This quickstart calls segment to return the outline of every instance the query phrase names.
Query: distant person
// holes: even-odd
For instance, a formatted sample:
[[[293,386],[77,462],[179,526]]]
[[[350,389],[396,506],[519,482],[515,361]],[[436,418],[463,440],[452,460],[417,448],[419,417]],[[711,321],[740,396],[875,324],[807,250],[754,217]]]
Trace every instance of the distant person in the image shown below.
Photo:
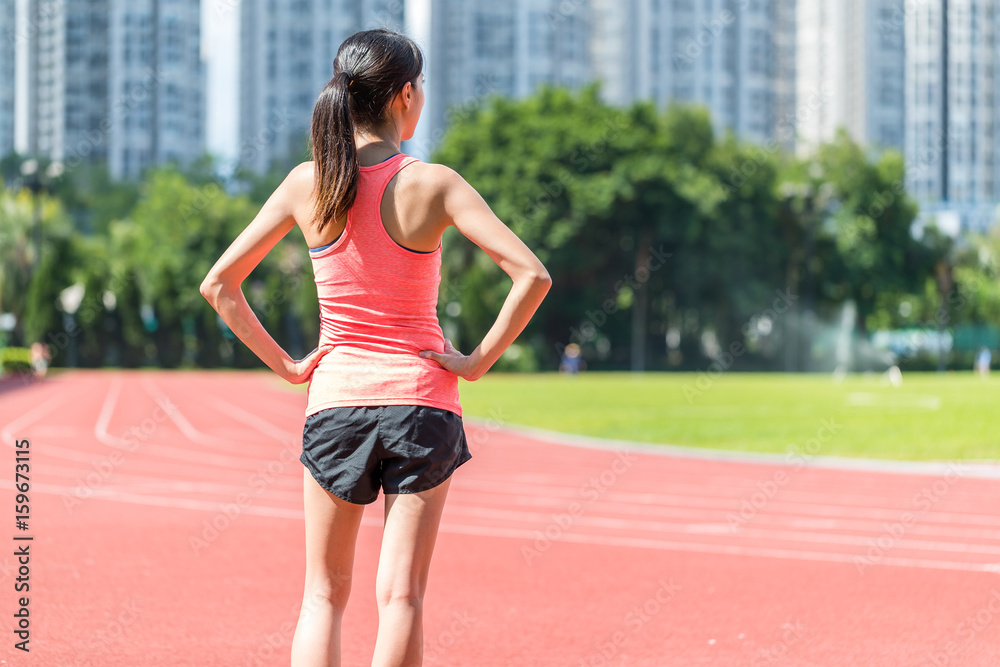
[[[375,587],[379,621],[372,663],[381,667],[422,664],[425,590],[434,545],[452,473],[471,458],[461,418],[459,378],[474,381],[487,372],[524,329],[549,290],[551,280],[544,265],[461,176],[446,165],[427,163],[401,152],[401,141],[412,139],[424,104],[423,57],[418,45],[404,35],[384,28],[353,33],[338,48],[331,78],[317,98],[312,117],[312,160],[295,167],[205,277],[200,290],[233,332],[270,368],[294,385],[309,382],[300,460],[304,467],[305,573],[303,600],[291,646],[291,667],[340,665],[341,623],[351,586],[355,546],[365,508],[384,491],[385,509]],[[320,333],[319,346],[299,361],[292,358],[264,328],[247,303],[241,284],[268,252],[297,224],[307,242],[319,299]],[[494,324],[471,354],[465,356],[444,338],[437,315],[443,233],[452,225],[484,251],[512,278],[512,285]]]
[[[576,343],[571,343],[565,347],[560,365],[560,371],[564,373],[572,375],[578,373],[586,368],[586,364],[582,357],[580,348]]]
[[[47,370],[51,357],[50,350],[48,344],[40,342],[34,342],[30,347],[30,358],[34,376],[37,378],[43,378],[47,375]]]
[[[991,364],[991,352],[987,347],[982,346],[976,358],[974,368],[981,378],[985,378],[989,375]]]
[[[888,369],[886,373],[886,378],[889,384],[894,387],[900,387],[903,380],[901,370],[898,365],[894,365]]]

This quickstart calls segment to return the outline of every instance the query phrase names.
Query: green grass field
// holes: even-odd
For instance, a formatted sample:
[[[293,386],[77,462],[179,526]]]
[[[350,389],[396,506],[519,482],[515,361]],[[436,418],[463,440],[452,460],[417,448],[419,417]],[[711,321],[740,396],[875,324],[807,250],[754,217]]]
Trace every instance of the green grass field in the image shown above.
[[[829,375],[731,374],[720,375],[653,373],[638,375],[626,373],[586,373],[575,377],[552,374],[488,374],[474,383],[462,381],[460,389],[465,416],[501,419],[512,425],[523,425],[599,437],[732,450],[785,453],[793,444],[801,452],[825,455],[921,460],[946,459],[1000,460],[1000,374],[984,381],[969,374],[906,374],[900,387],[887,386],[880,375],[850,376],[836,384]]]

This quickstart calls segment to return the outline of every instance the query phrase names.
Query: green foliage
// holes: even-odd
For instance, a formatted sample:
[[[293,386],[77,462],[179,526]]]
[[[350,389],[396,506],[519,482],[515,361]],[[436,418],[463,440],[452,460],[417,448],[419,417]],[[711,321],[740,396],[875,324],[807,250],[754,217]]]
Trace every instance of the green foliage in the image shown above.
[[[71,212],[76,226],[80,231],[89,234],[105,234],[110,222],[127,216],[139,199],[139,191],[135,183],[128,181],[114,181],[105,164],[82,164],[70,170],[60,179],[56,188],[56,194],[67,210]]]
[[[936,274],[927,276],[910,292],[888,291],[877,294],[875,311],[868,318],[869,329],[903,329],[947,331],[953,334],[955,345],[944,361],[948,368],[971,369],[975,355],[981,344],[996,350],[996,332],[1000,324],[1000,229],[985,235],[970,234],[964,237],[954,246],[940,238],[935,228],[931,228],[923,241],[926,247],[939,246],[937,267],[948,278],[943,285]],[[931,370],[939,367],[938,355],[926,352],[900,360],[902,369]]]
[[[874,162],[844,134],[807,159],[782,155],[775,145],[754,146],[727,135],[717,140],[706,109],[674,104],[662,112],[646,101],[624,109],[604,105],[593,85],[576,92],[543,86],[535,96],[521,100],[494,98],[457,118],[432,160],[450,165],[479,190],[498,216],[533,249],[554,277],[553,288],[521,340],[544,341],[536,351],[541,368],[556,368],[563,345],[577,342],[594,368],[625,368],[638,362],[646,368],[700,368],[712,362],[702,347],[702,335],[710,331],[723,349],[743,344],[758,351],[741,360],[750,364],[767,350],[746,338],[747,322],[771,305],[779,289],[802,299],[800,308],[830,314],[848,298],[857,302],[861,328],[876,313],[879,296],[910,292],[922,285],[948,248],[937,239],[917,241],[909,235],[916,208],[903,189],[903,162],[899,153],[885,152]],[[443,271],[446,283],[463,287],[441,298],[442,319],[448,319],[445,306],[458,301],[462,315],[449,321],[460,337],[460,348],[474,346],[492,323],[511,283],[495,264],[457,234],[446,237]],[[669,353],[662,341],[670,330],[682,332],[678,350]],[[652,253],[667,259],[650,263]]]
[[[544,262],[554,280],[549,296],[497,370],[556,369],[565,344],[578,343],[590,369],[704,369],[738,349],[726,369],[808,368],[817,350],[800,324],[811,314],[830,320],[847,300],[856,303],[859,329],[1000,322],[996,239],[976,240],[973,248],[957,249],[932,226],[917,240],[910,233],[917,208],[905,192],[903,156],[889,150],[874,158],[843,134],[805,158],[783,154],[776,144],[754,145],[715,131],[706,109],[682,104],[661,109],[646,100],[624,108],[605,105],[596,84],[574,90],[544,84],[528,98],[484,97],[451,113],[451,123],[431,161],[449,164],[479,191],[495,212]],[[34,199],[25,191],[0,193],[0,310],[17,314],[16,342],[49,341],[59,364],[72,345],[82,365],[256,367],[262,364],[227,329],[198,291],[201,279],[287,174],[287,167],[309,157],[305,139],[265,175],[241,171],[226,185],[215,179],[216,164],[208,156],[183,171],[169,165],[148,171],[140,183],[112,182],[102,167],[73,168],[54,185],[54,195]],[[309,255],[298,231],[279,242],[243,284],[249,303],[266,328],[295,357],[310,351],[318,337],[319,314]],[[439,313],[442,327],[460,350],[471,351],[493,325],[512,281],[488,256],[451,227],[445,233]],[[62,314],[57,295],[74,283],[84,287],[84,301],[72,320]],[[772,307],[776,293],[791,295],[793,307],[780,318]],[[15,179],[21,157],[0,161],[0,174]],[[37,203],[44,233],[40,255],[32,234]],[[759,334],[762,320],[774,330]]]
[[[46,195],[35,196],[23,189],[15,192],[0,190],[0,312],[11,312],[17,319],[12,340],[22,344],[28,344],[53,327],[51,315],[62,279],[66,274],[66,259],[73,241],[72,225],[59,201]]]
[[[514,343],[504,353],[491,370],[498,372],[527,373],[534,372],[539,370],[538,362],[533,348],[529,345]]]
[[[0,348],[0,369],[5,374],[27,374],[32,372],[31,357],[29,348],[15,347]]]
[[[226,339],[220,318],[198,291],[201,281],[224,250],[255,216],[259,207],[246,196],[229,194],[220,182],[209,177],[211,162],[205,161],[185,174],[170,166],[149,171],[140,184],[110,183],[98,168],[92,174],[72,172],[59,184],[54,197],[33,198],[27,191],[0,191],[0,311],[17,316],[16,342],[48,341],[56,364],[65,363],[70,346],[76,350],[79,365],[162,366],[261,366],[260,362],[243,344]],[[301,237],[282,240],[247,280],[248,294],[259,294],[264,285],[265,298],[251,299],[251,305],[280,342],[293,353],[305,354],[318,336],[318,309],[307,251]],[[77,282],[84,287],[84,299],[71,321],[62,313],[58,295]],[[32,230],[37,202],[43,233],[42,252],[37,262]],[[59,202],[83,208],[86,214],[68,216]],[[81,220],[90,220],[89,232],[81,231]]]
[[[954,262],[954,278],[957,286],[956,290],[962,297],[960,306],[954,314],[953,321],[960,323],[985,323],[1000,324],[1000,229],[994,229],[992,233],[984,235],[973,235],[968,237],[966,245],[956,251]]]

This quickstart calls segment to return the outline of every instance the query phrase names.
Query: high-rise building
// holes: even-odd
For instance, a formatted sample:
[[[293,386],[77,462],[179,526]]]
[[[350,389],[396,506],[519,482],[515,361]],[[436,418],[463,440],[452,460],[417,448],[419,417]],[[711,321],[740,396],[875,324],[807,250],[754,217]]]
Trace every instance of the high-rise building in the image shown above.
[[[312,112],[316,99],[333,74],[333,63],[339,46],[348,36],[360,30],[384,27],[400,30],[403,23],[403,3],[398,0],[360,0],[333,3],[328,0],[295,0],[280,3],[275,0],[243,0],[241,10],[241,44],[240,143],[238,160],[244,166],[262,172],[277,164],[284,167],[308,158],[308,144]]]
[[[0,158],[13,150],[14,142],[15,67],[15,59],[17,36],[15,7],[17,0],[0,0]]]
[[[997,221],[997,203],[1000,199],[1000,95],[996,74],[1000,73],[1000,53],[997,49],[1000,26],[1000,4],[994,0],[938,0],[934,2],[908,3],[904,21],[907,44],[906,81],[906,133],[907,189],[920,201],[923,217],[935,217],[953,232],[987,228]]]
[[[799,110],[799,98],[797,88],[797,62],[798,46],[796,37],[797,31],[797,0],[774,0],[774,125],[773,136],[778,146],[791,153],[795,148]],[[802,112],[808,110],[804,105]]]
[[[82,162],[106,161],[113,178],[135,178],[152,165],[173,161],[184,165],[204,153],[204,75],[200,52],[200,0],[21,0],[19,23],[25,30],[18,37],[25,43],[18,49],[19,69],[17,120],[17,147],[20,152],[46,157],[73,166]]]
[[[439,143],[449,123],[469,108],[480,104],[493,94],[515,98],[530,95],[543,82],[574,87],[587,83],[593,78],[589,53],[591,14],[590,1],[529,0],[501,3],[484,0],[430,0],[423,3],[411,2],[406,11],[416,14],[415,6],[427,16],[407,16],[407,23],[418,27],[415,35],[426,56],[426,99],[420,127],[410,150],[426,158]]]
[[[594,16],[592,40],[593,75],[602,80],[606,102],[627,104],[640,99],[651,99],[661,106],[677,101],[703,105],[709,109],[718,131],[730,129],[743,138],[762,142],[772,137],[779,108],[776,86],[776,38],[780,34],[778,18],[788,25],[787,0],[771,2],[751,2],[747,0],[628,0],[621,2],[591,0]],[[787,90],[781,101],[788,104]],[[778,6],[786,10],[784,14],[778,13]]]
[[[109,2],[92,2],[52,0],[41,0],[35,3],[38,12],[31,19],[38,27],[29,34],[33,45],[34,65],[32,69],[31,104],[36,123],[31,152],[71,164],[89,160],[107,160],[109,146],[108,129],[99,129],[108,112],[108,18]]]
[[[201,56],[201,0],[111,0],[107,57],[108,68],[107,89],[108,108],[104,111],[111,119],[108,147],[109,167],[113,176],[135,176],[151,165],[168,162],[186,164],[202,156],[205,151],[206,96],[204,67]],[[89,83],[95,96],[101,94],[101,84],[93,79]],[[99,64],[102,54],[95,47],[88,55]],[[87,126],[92,128],[96,114],[87,119]]]
[[[450,118],[465,105],[481,101],[493,93],[514,97],[530,94],[542,80],[571,86],[590,80],[588,3],[570,3],[547,0],[525,0],[504,5],[484,0],[412,0],[404,2],[383,0],[362,0],[336,5],[316,0],[298,0],[280,5],[272,0],[243,0],[241,20],[242,58],[240,121],[240,162],[261,172],[278,161],[286,164],[305,158],[314,101],[332,75],[333,61],[340,43],[353,32],[381,26],[403,31],[418,43],[425,57],[426,95],[421,124],[405,150],[426,159],[436,147]]]
[[[645,3],[632,1],[624,2],[617,0],[591,0],[592,24],[590,49],[591,69],[593,77],[600,80],[602,97],[607,103],[620,106],[628,105],[640,95],[640,81],[645,79],[640,73],[642,65],[646,61],[639,57],[640,50],[634,42],[645,33],[640,28]]]
[[[888,148],[903,149],[905,106],[903,90],[905,57],[904,0],[845,0],[833,3],[822,0],[799,0],[797,8],[797,64],[796,81],[798,148],[804,153],[833,138],[838,129],[843,128],[857,142],[877,149]]]

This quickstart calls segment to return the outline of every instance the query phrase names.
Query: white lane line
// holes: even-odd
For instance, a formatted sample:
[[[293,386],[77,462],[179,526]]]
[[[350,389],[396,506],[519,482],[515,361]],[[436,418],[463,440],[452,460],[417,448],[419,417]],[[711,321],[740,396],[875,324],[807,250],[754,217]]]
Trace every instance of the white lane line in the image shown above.
[[[730,484],[691,484],[663,479],[637,479],[625,473],[615,478],[614,485],[634,490],[647,486],[666,490],[681,495],[705,496],[705,491],[711,491],[712,497],[731,498],[735,501],[749,500],[752,496],[764,494],[764,488],[771,496],[778,495],[785,501],[829,504],[831,499],[835,499],[840,507],[871,507],[873,503],[885,503],[895,499],[908,500],[919,494],[925,487],[913,486],[897,490],[895,495],[891,495],[891,488],[879,493],[875,490],[865,495],[854,495],[852,491],[842,491],[831,488],[822,492],[797,490],[786,482],[780,485],[772,480],[743,478]],[[591,482],[597,474],[584,474],[579,477],[554,475],[497,475],[492,470],[488,473],[476,470],[475,479],[492,484],[517,484],[582,490],[594,486]],[[965,491],[961,488],[961,479],[956,478],[954,484],[949,485],[946,494],[951,498],[975,499],[979,505],[983,500],[983,495],[972,489]],[[1000,487],[996,498],[1000,502]]]
[[[189,451],[166,446],[146,443],[135,447],[136,455],[129,458],[124,453],[120,459],[110,455],[102,455],[95,453],[83,454],[79,451],[46,444],[45,454],[64,462],[88,464],[78,468],[55,468],[49,465],[50,458],[44,458],[45,471],[58,470],[66,472],[72,469],[84,475],[94,472],[104,477],[109,464],[115,468],[116,480],[120,474],[122,479],[130,478],[130,474],[122,472],[127,468],[135,479],[190,479],[191,462],[202,463],[204,457]],[[248,466],[244,460],[230,456],[225,465],[211,466],[211,475],[229,477],[233,473],[243,473],[248,483],[259,478],[269,479],[275,477],[273,484],[280,486],[288,485],[293,476],[283,474],[281,470],[268,470],[267,465]],[[282,463],[277,459],[270,459],[268,463]],[[149,477],[143,477],[142,473],[154,473]],[[147,451],[139,455],[140,449]],[[165,462],[164,458],[172,459]]]
[[[726,536],[735,540],[748,539],[869,547],[876,546],[875,537],[865,536],[753,528],[742,528],[734,533],[727,524],[699,524],[632,520],[626,519],[578,515],[574,517],[566,515],[566,520],[573,526],[589,526],[624,531],[643,531],[677,535],[692,534],[709,534]],[[923,540],[903,538],[891,541],[893,548],[927,551],[1000,555],[1000,546]],[[543,528],[555,522],[550,515],[537,513],[458,505],[451,507],[450,512],[471,517],[489,518],[537,525]]]
[[[249,446],[268,447],[263,443],[253,443],[245,441],[218,437],[207,434],[194,427],[168,395],[158,388],[148,377],[142,381],[145,390],[166,412],[169,418],[181,431],[184,436],[194,443],[203,445],[225,452],[245,455]],[[170,406],[168,410],[165,406]]]
[[[42,467],[45,472],[45,478],[53,482],[75,483],[74,489],[84,493],[95,487],[130,489],[143,494],[149,489],[167,489],[177,491],[190,491],[196,493],[219,493],[229,501],[243,492],[249,496],[269,497],[282,496],[293,500],[301,498],[301,491],[296,492],[288,491],[287,487],[294,487],[294,482],[298,482],[298,475],[288,475],[284,477],[285,484],[279,485],[278,480],[283,478],[276,477],[269,484],[265,476],[255,477],[252,485],[225,484],[172,477],[158,477],[137,475],[114,471],[114,484],[104,481],[105,477],[100,470],[92,467],[83,469],[55,466],[47,463]],[[88,477],[96,474],[101,481],[97,483],[88,483]]]
[[[639,505],[650,507],[671,507],[711,509],[735,512],[739,511],[738,499],[732,499],[709,496],[688,496],[638,492],[634,493],[607,491],[601,501],[611,504],[617,504],[627,509]],[[854,518],[900,520],[903,513],[918,514],[919,507],[872,508],[852,506],[840,506],[833,503],[812,504],[785,501],[776,496],[767,503],[766,509],[767,513],[801,513],[807,516],[837,517],[842,515]],[[574,501],[585,503],[587,499],[578,488],[484,482],[466,475],[459,488],[482,493],[529,496],[536,493],[547,497],[567,499],[567,505]],[[983,526],[1000,527],[1000,516],[987,514],[928,511],[920,513],[921,521],[936,521],[946,523],[963,523]]]
[[[677,519],[686,524],[696,522],[728,525],[729,513],[719,510],[706,510],[702,508],[635,506],[597,501],[585,508],[588,515],[615,517],[662,519]],[[816,530],[835,530],[884,534],[886,530],[885,522],[857,520],[846,517],[831,519],[802,518],[798,515],[773,512],[768,509],[743,520],[742,524],[765,525],[775,525],[792,529],[805,528]],[[551,517],[568,512],[568,504],[563,500],[522,495],[512,496],[478,492],[473,488],[467,489],[452,485],[450,505],[469,504],[492,508],[508,509],[512,507],[543,508],[554,511],[546,516]],[[906,533],[967,540],[1000,541],[1000,530],[954,527],[952,523],[928,521],[922,514],[907,528]]]
[[[870,507],[872,502],[883,502],[896,498],[908,500],[925,488],[931,489],[933,482],[923,484],[911,479],[904,487],[830,485],[821,480],[824,490],[820,492],[798,488],[815,486],[808,480],[801,480],[789,473],[780,486],[771,476],[757,477],[731,477],[690,483],[690,477],[667,469],[655,471],[655,475],[649,475],[650,470],[647,466],[643,471],[647,476],[636,475],[640,471],[631,469],[615,476],[615,484],[630,488],[640,488],[645,485],[678,493],[700,495],[705,489],[719,489],[721,498],[726,496],[741,500],[767,488],[773,489],[773,493],[780,493],[783,498],[825,503],[831,498],[836,498],[840,504],[849,505],[854,504]],[[595,466],[575,473],[562,468],[558,473],[517,473],[505,474],[492,466],[487,470],[476,470],[475,478],[494,483],[514,483],[583,489],[604,472],[608,466],[600,469]],[[951,498],[974,499],[980,504],[989,491],[1000,502],[1000,485],[975,480],[974,488],[968,488],[959,473],[948,480],[940,480],[949,483],[947,494]],[[689,481],[674,481],[674,476]]]
[[[104,487],[97,487],[85,500],[98,499],[126,503],[216,512],[221,511],[226,502],[215,502],[170,496],[159,496],[135,493]],[[284,508],[272,507],[251,504],[240,508],[240,513],[282,518],[303,519],[304,515],[301,509],[296,510]],[[76,488],[35,482],[31,485],[34,492],[56,495],[72,495]],[[0,480],[0,488],[13,489],[13,483],[6,480]]]
[[[562,534],[558,541],[614,546],[635,547],[671,551],[678,551],[739,556],[752,556],[791,560],[816,561],[849,564],[856,564],[865,557],[834,553],[801,551],[795,550],[687,542],[593,535]],[[866,567],[884,566],[1000,573],[1000,563],[971,563],[890,557],[882,557],[876,564],[864,563]],[[489,527],[442,523],[441,530],[445,532],[496,537],[505,537],[531,541],[537,540],[538,536],[534,531],[514,529],[500,529]]]
[[[95,499],[141,505],[193,510],[217,513],[224,510],[225,502],[213,502],[169,496],[160,496],[140,494],[111,489],[101,489],[99,493],[89,496],[87,500]],[[286,508],[255,504],[240,507],[240,513],[274,518],[304,520],[304,510],[298,509]],[[32,488],[35,492],[56,495],[72,493],[74,489],[57,485],[33,483]],[[381,517],[365,515],[362,519],[362,525],[381,529],[383,524]],[[13,482],[0,479],[0,488],[14,489]]]
[[[482,419],[468,415],[463,418],[463,422],[493,434],[506,432],[516,437],[580,448],[617,451],[623,450],[637,453],[693,460],[792,467],[787,460],[787,454],[744,452],[720,450],[675,445],[601,438],[553,431],[529,426],[505,423],[497,430],[495,420]],[[904,461],[826,456],[814,456],[803,465],[801,469],[816,469],[859,470],[900,475],[915,475],[938,476],[949,472],[952,462],[945,461]],[[965,471],[962,476],[996,480],[1000,478],[1000,460],[995,462],[983,463],[962,462]]]
[[[261,401],[259,408],[273,414],[288,415],[292,414],[300,416],[304,419],[307,402],[305,393],[303,393],[303,398],[301,403],[291,404],[279,399],[270,396],[267,401]]]
[[[133,451],[142,451],[142,457],[129,460],[155,462],[155,458],[168,459],[172,462],[183,462],[197,465],[203,468],[209,466],[221,468],[228,472],[235,471],[252,472],[261,470],[260,461],[277,461],[276,456],[269,459],[255,459],[245,456],[217,454],[184,448],[145,442],[133,448]]]
[[[709,544],[586,534],[562,534],[559,541],[594,544],[740,556],[757,556],[781,559],[843,563],[857,563],[860,557],[844,554],[713,544]],[[109,490],[94,494],[92,498],[117,502],[215,512],[222,511],[222,503],[218,503],[171,497],[145,495]],[[1000,573],[1000,563],[968,563],[894,557],[884,557],[874,565]],[[538,537],[536,532],[531,530],[474,526],[442,521],[440,532],[533,540]],[[304,512],[298,509],[278,508],[259,505],[251,505],[241,508],[242,513],[285,519],[304,519]],[[35,483],[32,487],[39,493],[62,494],[73,490],[67,487]],[[361,525],[382,528],[381,518],[365,515]],[[13,482],[0,479],[0,488],[13,489]]]
[[[154,385],[148,377],[142,380],[142,385],[145,391],[160,405],[168,405],[172,408],[166,411],[169,419],[180,429],[184,436],[194,443],[210,446],[220,446],[224,449],[231,449],[238,443],[209,436],[196,429],[164,392]]]
[[[224,452],[245,462],[250,462],[265,465],[275,460],[274,447],[263,442],[247,442],[224,439],[206,434],[194,427],[167,395],[154,386],[151,381],[146,380],[147,392],[154,397],[161,406],[168,405],[164,409],[171,421],[175,423],[186,438],[194,444],[204,445],[220,453]],[[257,452],[265,452],[265,455],[249,453],[252,449]],[[204,451],[199,448],[194,451]]]
[[[7,446],[15,448],[15,438],[20,437],[24,428],[32,424],[54,410],[55,408],[64,403],[63,394],[59,394],[50,398],[5,426],[0,433],[0,437]]]
[[[683,510],[672,516],[642,511],[647,520],[637,519],[635,508],[610,506],[599,503],[587,507],[587,515],[575,521],[582,525],[602,525],[615,528],[643,530],[662,530],[679,533],[706,532],[712,534],[736,535],[723,515],[694,510]],[[248,484],[243,486],[193,481],[185,479],[146,476],[119,471],[115,475],[115,488],[126,489],[139,493],[166,489],[199,493],[218,493],[229,499],[241,493],[253,495],[256,487]],[[830,541],[827,534],[805,532],[797,529],[819,529],[871,533],[876,537],[885,534],[885,526],[876,522],[823,520],[810,519],[787,522],[774,521],[775,516],[762,513],[746,523],[771,524],[769,535],[805,534],[814,536],[801,541]],[[496,506],[466,504],[462,495],[456,494],[450,510],[459,513],[474,513],[480,516],[551,524],[553,515],[536,512],[511,510],[508,503]],[[917,523],[906,529],[906,534],[963,540],[983,540],[1000,542],[1000,531],[984,531],[953,529],[946,525]],[[85,476],[95,471],[94,467],[76,468],[46,464],[46,477],[77,483],[78,487],[87,487]],[[267,498],[294,500],[300,493],[283,489],[297,484],[298,476],[285,475],[268,484]],[[46,451],[64,460],[73,458],[91,463],[92,456],[81,456],[79,452],[48,446]],[[543,505],[544,498],[517,497],[510,499],[519,505]],[[760,527],[741,528],[740,535],[761,537]],[[565,503],[550,501],[548,506],[565,510]],[[482,494],[478,494],[475,501],[483,503]],[[654,521],[667,518],[680,519],[676,521]]]
[[[98,441],[116,449],[132,452],[141,450],[144,456],[157,456],[167,459],[220,467],[248,471],[255,470],[254,465],[262,461],[269,461],[273,459],[256,459],[245,456],[225,455],[166,445],[157,445],[138,437],[131,441],[111,435],[108,431],[108,426],[122,390],[123,381],[120,375],[115,374],[94,428],[94,434]],[[161,406],[165,413],[169,413],[169,408]]]
[[[657,530],[674,528],[676,532],[693,532],[692,521],[699,521],[711,533],[733,534],[728,525],[711,522],[724,520],[723,516],[713,516],[697,510],[682,510],[677,522],[636,521],[636,507],[627,505],[608,505],[604,503],[596,503],[587,509],[589,514],[581,523],[626,528]],[[250,487],[186,481],[164,481],[163,477],[150,477],[119,472],[114,479],[124,487],[133,486],[138,493],[146,493],[145,487],[152,489],[190,490],[194,492],[232,494],[250,491]],[[917,523],[906,532],[930,535],[934,537],[951,537],[961,539],[975,539],[1000,540],[1000,531],[972,531],[950,530],[948,525],[921,525]],[[789,528],[821,528],[841,530],[876,531],[880,536],[885,529],[883,525],[872,522],[839,522],[835,520],[802,519],[793,521]],[[505,518],[516,517],[531,521],[548,521],[552,517],[543,514],[496,509],[487,506],[479,510],[480,515]],[[93,472],[93,468],[70,468],[46,465],[47,475],[68,477],[80,484],[86,474]],[[96,457],[72,450],[49,446],[46,451],[64,460],[76,460],[91,464]],[[805,541],[825,541],[829,536],[817,533],[808,533],[812,538],[794,538]],[[542,504],[543,498],[519,496],[520,505],[527,499],[532,504]],[[641,512],[654,518],[667,518],[646,510],[656,508],[644,505]],[[752,519],[755,523],[774,516],[770,514],[762,513]],[[749,533],[756,528],[743,528],[742,534],[762,537],[761,532]],[[551,507],[563,507],[564,503],[548,500]],[[793,534],[782,530],[770,534]],[[272,493],[289,494],[276,488]],[[458,504],[461,513],[463,505]],[[619,514],[626,518],[617,518]]]
[[[947,478],[912,476],[894,477],[865,473],[853,473],[848,483],[843,480],[844,475],[838,471],[771,468],[759,467],[760,472],[745,471],[740,475],[706,475],[672,466],[668,460],[647,458],[615,476],[615,486],[626,488],[646,488],[669,491],[690,488],[724,488],[735,494],[750,495],[767,486],[777,485],[776,476],[780,473],[787,475],[779,485],[782,493],[803,498],[811,494],[824,502],[831,497],[846,497],[863,504],[870,504],[872,500],[910,497],[941,482],[948,484],[948,497],[969,501],[978,506],[991,502],[1000,505],[1000,483],[975,477],[963,477],[960,467]],[[610,467],[607,462],[599,469],[596,463],[584,466],[540,462],[532,451],[516,452],[507,453],[509,461],[495,458],[477,463],[469,469],[483,480],[580,488],[599,481],[602,473],[608,478]],[[536,476],[523,474],[524,465],[519,462],[529,455],[537,467],[547,469],[547,473]],[[734,467],[720,463],[707,466],[721,471]]]
[[[110,446],[127,452],[140,453],[130,460],[156,463],[156,458],[171,460],[171,462],[181,462],[203,466],[213,466],[222,468],[228,471],[237,470],[248,472],[259,469],[259,465],[255,466],[253,461],[248,461],[246,457],[209,453],[185,448],[166,445],[159,445],[144,440],[131,447],[127,442],[104,433],[102,441]]]
[[[214,488],[210,485],[194,482],[159,482],[141,486],[137,486],[129,484],[107,484],[100,487],[101,493],[122,494],[129,494],[146,497],[157,497],[161,493],[185,492],[191,494],[209,495],[211,497],[187,497],[186,500],[211,502],[230,505],[248,501],[252,503],[256,499],[263,499],[281,504],[286,501],[293,504],[301,505],[302,491],[295,492],[288,491],[256,494],[253,490],[238,487],[224,488]]]
[[[107,430],[116,404],[120,395],[123,383],[121,376],[116,374],[112,378],[108,391],[94,427],[94,434],[98,441],[114,448],[128,450],[134,448],[127,440],[110,435]]]
[[[262,433],[284,444],[301,447],[301,433],[295,433],[282,429],[252,413],[245,410],[228,401],[215,397],[206,397],[205,401],[215,406],[218,411],[225,413],[244,423],[251,425]]]
[[[232,442],[246,443],[249,442],[253,443],[259,438],[260,434],[252,429],[239,426],[229,426],[218,425],[209,428],[203,432],[210,437],[214,437],[228,440]],[[270,442],[266,443],[269,447]]]

